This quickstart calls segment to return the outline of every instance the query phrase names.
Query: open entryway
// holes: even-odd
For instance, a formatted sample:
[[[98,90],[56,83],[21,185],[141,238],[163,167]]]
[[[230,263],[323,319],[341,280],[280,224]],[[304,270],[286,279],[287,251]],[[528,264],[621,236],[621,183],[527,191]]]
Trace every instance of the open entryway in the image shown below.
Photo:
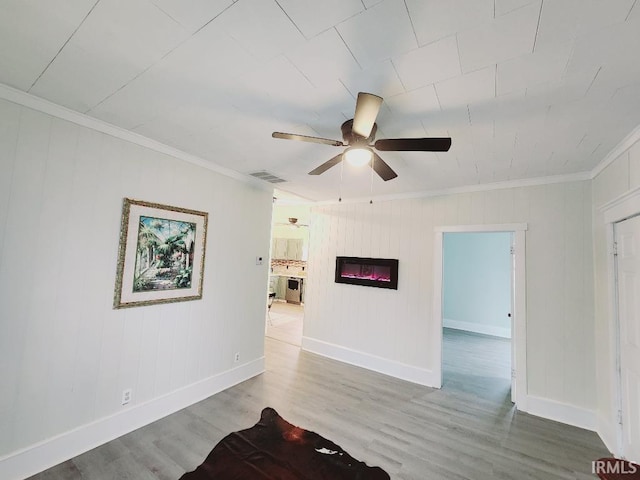
[[[457,226],[438,228],[436,232],[434,260],[434,317],[440,321],[439,349],[441,363],[435,377],[440,380],[438,386],[446,389],[449,384],[457,389],[488,392],[490,396],[509,399],[521,409],[525,409],[526,395],[526,380],[525,279],[524,248],[526,224]]]
[[[512,256],[513,232],[487,232],[455,233],[443,233],[443,315],[442,388],[462,388],[498,399],[511,397],[511,317],[513,290],[513,275]]]
[[[300,346],[302,341],[306,282],[308,271],[308,266],[310,206],[309,202],[294,195],[277,190],[274,193],[274,202],[272,216],[272,225],[268,303],[265,333],[267,337]]]

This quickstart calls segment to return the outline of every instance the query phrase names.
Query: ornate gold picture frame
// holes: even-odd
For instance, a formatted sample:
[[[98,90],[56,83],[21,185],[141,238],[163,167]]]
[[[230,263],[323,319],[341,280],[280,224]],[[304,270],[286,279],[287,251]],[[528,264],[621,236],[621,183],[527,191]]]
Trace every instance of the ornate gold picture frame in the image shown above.
[[[122,308],[201,299],[202,294],[208,213],[165,205],[125,198],[123,204],[114,299],[114,308]]]

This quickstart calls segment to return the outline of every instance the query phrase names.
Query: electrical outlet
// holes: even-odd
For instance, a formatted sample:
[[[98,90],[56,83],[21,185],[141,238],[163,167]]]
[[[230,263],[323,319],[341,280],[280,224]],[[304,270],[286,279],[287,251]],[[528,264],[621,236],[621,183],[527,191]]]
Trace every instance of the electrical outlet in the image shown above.
[[[256,265],[262,265],[263,263],[263,257],[261,256],[256,256]]]
[[[240,358],[240,353],[238,352],[236,352],[234,356],[234,362],[239,362]]]
[[[122,405],[126,405],[126,404],[130,403],[130,402],[132,398],[132,389],[125,389],[122,393]]]

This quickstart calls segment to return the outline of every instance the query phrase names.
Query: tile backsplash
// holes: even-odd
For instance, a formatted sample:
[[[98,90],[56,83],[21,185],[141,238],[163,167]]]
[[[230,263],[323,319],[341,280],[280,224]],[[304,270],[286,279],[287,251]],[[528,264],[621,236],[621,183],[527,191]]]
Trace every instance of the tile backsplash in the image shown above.
[[[306,276],[306,270],[307,262],[302,260],[273,259],[271,261],[271,273],[277,275]]]

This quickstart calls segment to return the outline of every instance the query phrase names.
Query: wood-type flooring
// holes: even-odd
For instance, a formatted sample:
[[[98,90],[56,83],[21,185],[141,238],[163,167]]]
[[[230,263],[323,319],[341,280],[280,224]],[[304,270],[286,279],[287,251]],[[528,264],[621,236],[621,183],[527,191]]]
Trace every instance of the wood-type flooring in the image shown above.
[[[175,480],[201,463],[214,445],[230,432],[250,427],[258,421],[262,407],[271,406],[290,422],[332,440],[357,459],[384,468],[394,480],[486,480],[490,479],[539,480],[593,479],[590,462],[609,454],[595,433],[515,411],[509,399],[508,341],[445,329],[443,388],[439,390],[414,384],[302,351],[296,345],[266,337],[266,369],[265,373],[32,477],[31,480],[106,479]]]

